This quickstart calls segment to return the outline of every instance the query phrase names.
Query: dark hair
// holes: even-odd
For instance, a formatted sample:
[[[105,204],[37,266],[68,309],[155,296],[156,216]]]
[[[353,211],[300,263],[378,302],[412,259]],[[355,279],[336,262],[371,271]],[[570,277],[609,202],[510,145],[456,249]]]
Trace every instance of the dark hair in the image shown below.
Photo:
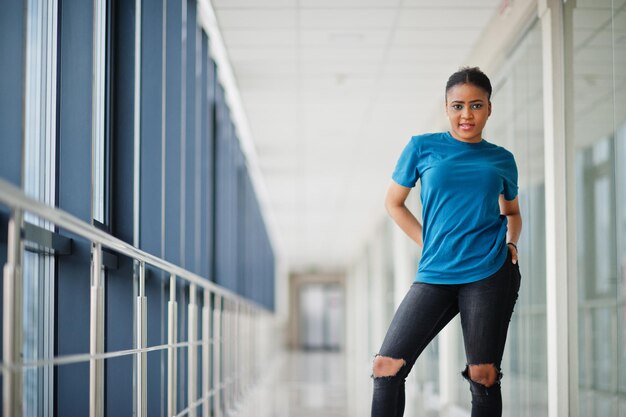
[[[450,76],[447,82],[445,91],[446,97],[449,90],[453,87],[460,84],[471,84],[484,90],[488,96],[488,100],[490,100],[492,88],[489,78],[481,71],[479,67],[463,67]]]

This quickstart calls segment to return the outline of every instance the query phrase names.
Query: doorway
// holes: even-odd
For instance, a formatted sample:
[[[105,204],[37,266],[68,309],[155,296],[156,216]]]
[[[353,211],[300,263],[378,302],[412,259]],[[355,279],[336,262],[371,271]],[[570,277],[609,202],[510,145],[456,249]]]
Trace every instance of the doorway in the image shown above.
[[[304,350],[319,350],[338,351],[342,349],[344,312],[343,297],[343,286],[338,283],[308,283],[300,286],[299,297],[299,347]]]

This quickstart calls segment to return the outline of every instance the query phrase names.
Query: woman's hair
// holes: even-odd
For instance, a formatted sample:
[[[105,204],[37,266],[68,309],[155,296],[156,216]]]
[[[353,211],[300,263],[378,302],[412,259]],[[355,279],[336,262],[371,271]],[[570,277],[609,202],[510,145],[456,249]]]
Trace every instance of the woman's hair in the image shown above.
[[[492,88],[489,78],[477,67],[463,67],[451,75],[447,81],[445,93],[446,93],[446,98],[449,90],[453,87],[460,84],[471,84],[484,90],[488,96],[488,100],[490,100]]]

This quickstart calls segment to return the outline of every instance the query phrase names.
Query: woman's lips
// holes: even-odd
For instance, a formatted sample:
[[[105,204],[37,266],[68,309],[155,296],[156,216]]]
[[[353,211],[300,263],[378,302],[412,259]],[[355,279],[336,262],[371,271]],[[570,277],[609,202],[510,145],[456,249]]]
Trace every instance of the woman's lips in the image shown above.
[[[473,124],[469,124],[465,123],[467,124],[459,124],[460,129],[463,130],[471,130],[474,126]]]

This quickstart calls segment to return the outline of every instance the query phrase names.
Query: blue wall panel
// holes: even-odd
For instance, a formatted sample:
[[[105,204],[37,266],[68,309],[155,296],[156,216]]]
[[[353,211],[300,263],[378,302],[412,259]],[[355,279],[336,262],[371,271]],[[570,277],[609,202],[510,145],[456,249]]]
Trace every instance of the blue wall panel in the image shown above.
[[[232,201],[235,189],[232,184],[232,168],[233,163],[232,144],[230,133],[229,114],[225,99],[223,88],[218,85],[216,92],[216,131],[215,160],[216,164],[215,173],[215,251],[215,282],[230,289],[234,289],[232,272],[233,268],[231,257],[232,251],[231,244],[233,240],[232,229],[233,211]]]
[[[147,301],[147,346],[155,346],[167,343],[166,323],[167,303],[168,293],[167,291],[166,278],[161,271],[148,267],[146,270],[145,294]],[[162,369],[166,369],[167,361],[165,349],[148,353],[147,358],[147,407],[149,416],[158,416],[165,415],[167,384]]]
[[[199,239],[200,228],[199,219],[200,211],[196,205],[199,199],[200,174],[200,163],[199,159],[201,156],[198,142],[200,130],[195,123],[199,117],[201,91],[199,87],[200,75],[196,70],[196,64],[198,60],[196,48],[198,31],[196,19],[196,3],[192,0],[184,0],[187,5],[186,34],[186,71],[185,84],[186,122],[184,127],[186,132],[185,169],[185,217],[184,232],[185,240],[184,244],[183,263],[186,268],[198,274],[200,268]]]
[[[135,4],[134,0],[114,0],[113,12],[110,55],[111,65],[111,104],[112,108],[111,135],[111,182],[110,191],[111,203],[110,230],[113,235],[129,243],[133,244],[134,156],[134,42],[128,41],[134,38],[135,24],[134,20]],[[130,349],[134,348],[133,331],[134,296],[133,291],[133,259],[119,255],[118,260],[118,270],[107,271],[105,284],[106,298],[106,316],[105,347],[106,351],[112,351]],[[132,414],[133,402],[133,356],[126,356],[105,361],[105,414],[112,417]]]
[[[161,207],[162,191],[161,186],[162,168],[161,164],[162,152],[162,112],[161,108],[162,98],[162,86],[161,82],[162,72],[161,64],[163,49],[161,38],[162,21],[163,17],[161,0],[150,0],[142,2],[142,23],[141,34],[142,38],[141,61],[141,146],[140,164],[140,248],[157,256],[161,256],[162,227],[161,223]]]
[[[56,300],[57,312],[55,320],[57,326],[56,339],[56,355],[83,354],[89,352],[89,326],[90,266],[91,245],[73,234],[64,234],[73,239],[73,255],[58,258],[57,269],[57,275]],[[55,405],[57,415],[70,416],[80,416],[88,414],[88,399],[89,363],[83,363],[76,365],[57,367],[55,377],[56,398]]]
[[[91,222],[91,116],[93,3],[77,0],[67,0],[60,3],[59,47],[59,100],[58,123],[59,128],[58,147],[58,207],[87,222]],[[90,263],[91,247],[89,243],[68,234],[75,239],[71,256],[58,258],[56,297],[57,312],[56,353],[60,355],[89,352],[89,325]],[[80,416],[88,413],[88,364],[57,367],[56,376],[56,414],[66,416]]]
[[[118,270],[107,272],[105,289],[106,293],[106,301],[105,312],[106,316],[105,345],[106,351],[126,350],[134,348],[133,333],[133,315],[134,311],[133,282],[133,260],[123,256],[118,256]],[[125,356],[114,360],[105,360],[105,383],[106,415],[112,417],[132,414],[133,396],[133,356]]]
[[[141,118],[140,220],[140,248],[159,257],[163,257],[162,242],[162,177],[163,173],[162,160],[162,76],[162,62],[164,47],[162,40],[163,14],[163,4],[161,0],[144,0],[142,4],[142,19]],[[149,346],[163,344],[164,338],[162,323],[166,309],[163,304],[165,295],[163,273],[148,266],[146,270],[146,290],[148,317],[147,341]],[[147,354],[148,368],[148,415],[161,415],[164,409],[163,400],[165,393],[162,382],[160,369],[165,358],[163,352],[155,352]]]
[[[24,80],[23,76],[24,70],[24,6],[21,0],[5,0],[0,3],[0,124],[0,178],[7,180],[19,186],[21,182],[22,138],[22,111]]]
[[[181,206],[184,200],[184,191],[181,185],[181,152],[183,152],[181,141],[181,70],[182,40],[181,36],[182,18],[182,10],[181,0],[167,0],[166,32],[166,56],[165,113],[164,117],[166,124],[165,131],[166,135],[165,150],[165,226],[164,243],[165,249],[164,258],[171,262],[180,265],[181,261]]]
[[[215,95],[214,90],[215,77],[214,64],[209,55],[208,38],[203,32],[202,37],[202,84],[201,89],[202,93],[201,110],[201,147],[200,152],[202,156],[201,161],[201,210],[200,241],[201,247],[200,252],[201,260],[199,273],[212,280],[212,262],[213,221],[214,211],[213,203],[214,175],[213,171],[214,165],[214,99]]]
[[[271,245],[258,203],[236,133],[221,86],[217,86],[216,95],[216,104],[215,187],[215,282],[254,300],[270,309],[274,309],[274,256]]]

